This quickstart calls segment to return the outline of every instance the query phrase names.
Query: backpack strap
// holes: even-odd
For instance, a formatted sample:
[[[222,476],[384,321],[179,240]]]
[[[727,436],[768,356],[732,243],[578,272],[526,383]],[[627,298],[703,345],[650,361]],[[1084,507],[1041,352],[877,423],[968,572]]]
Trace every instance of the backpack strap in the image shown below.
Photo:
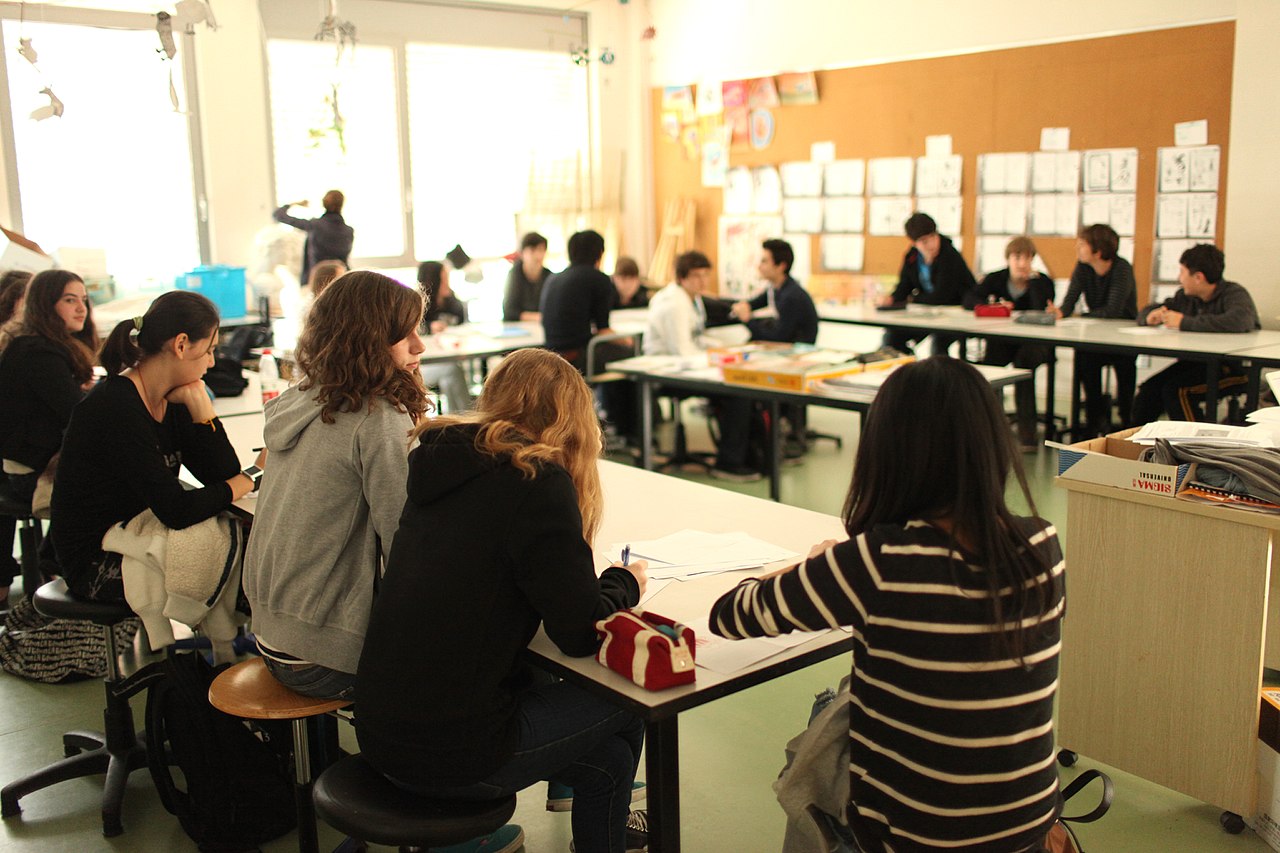
[[[1110,777],[1096,769],[1089,769],[1082,773],[1062,790],[1060,796],[1064,805],[1092,781],[1096,779],[1102,779],[1102,794],[1099,804],[1089,812],[1076,816],[1061,815],[1061,820],[1079,823],[1085,823],[1094,822],[1106,814],[1112,803],[1114,796],[1114,784]]]

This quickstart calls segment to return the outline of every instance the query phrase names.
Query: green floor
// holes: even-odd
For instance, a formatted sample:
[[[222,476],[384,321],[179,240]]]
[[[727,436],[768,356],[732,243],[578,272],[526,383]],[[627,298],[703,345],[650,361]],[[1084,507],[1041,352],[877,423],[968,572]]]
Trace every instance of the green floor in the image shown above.
[[[681,715],[682,836],[688,853],[752,853],[779,850],[784,820],[769,788],[782,762],[782,744],[805,724],[811,695],[844,675],[849,663],[842,659],[827,662]],[[67,782],[23,799],[24,814],[0,823],[0,851],[195,851],[195,847],[161,806],[145,770],[133,774],[125,804],[125,835],[109,841],[100,837],[98,779]],[[1112,811],[1101,821],[1078,832],[1088,853],[1169,853],[1173,851],[1265,851],[1269,847],[1249,830],[1237,836],[1226,835],[1217,824],[1220,810],[1109,768],[1118,792]],[[0,780],[10,779],[59,757],[63,730],[100,727],[102,688],[96,681],[66,686],[36,685],[0,673]],[[811,427],[845,436],[843,451],[823,441],[801,465],[784,469],[781,495],[787,503],[838,514],[847,486],[858,422],[854,415],[811,407]],[[521,796],[516,818],[527,830],[526,853],[565,853],[570,839],[569,816],[545,812],[542,789],[530,789]],[[1033,494],[1041,512],[1061,526],[1065,523],[1065,495],[1052,486],[1054,458],[1046,451],[1027,458]],[[293,835],[264,846],[269,853],[297,850]],[[335,832],[321,826],[321,848],[330,849],[340,841]],[[705,433],[695,430],[701,418],[690,413],[694,447],[705,446]],[[732,487],[764,498],[768,494],[764,482]],[[346,730],[343,744],[354,750],[354,738]],[[1083,755],[1078,767],[1098,766]]]

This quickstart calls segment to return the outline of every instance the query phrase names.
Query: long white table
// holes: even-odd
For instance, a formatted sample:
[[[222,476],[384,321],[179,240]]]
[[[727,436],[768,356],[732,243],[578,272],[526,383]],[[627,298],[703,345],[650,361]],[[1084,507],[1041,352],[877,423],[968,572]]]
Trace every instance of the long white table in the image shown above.
[[[670,387],[702,396],[712,395],[741,397],[767,403],[770,407],[771,424],[779,424],[782,405],[814,405],[866,413],[879,390],[793,392],[754,386],[730,384],[724,381],[718,369],[709,367],[706,363],[692,364],[677,356],[641,356],[610,363],[610,369],[631,377],[641,388],[641,466],[648,471],[653,469],[653,397],[659,388]],[[976,365],[995,389],[1024,381],[1032,381],[1033,375],[1030,371],[1012,368]],[[782,453],[781,430],[771,428],[768,473],[771,500],[780,501],[779,461]]]
[[[1280,331],[1263,330],[1240,333],[1183,332],[1154,327],[1139,327],[1134,321],[1075,317],[1064,319],[1053,325],[1021,324],[1011,318],[981,318],[959,306],[908,305],[906,310],[885,311],[861,304],[833,305],[819,305],[819,316],[822,321],[909,330],[924,333],[941,332],[1020,343],[1034,343],[1100,352],[1146,354],[1204,362],[1206,369],[1206,411],[1216,411],[1218,393],[1217,380],[1224,360],[1251,360],[1260,366],[1280,364]],[[1053,412],[1053,381],[1055,362],[1050,359],[1048,366],[1050,381],[1046,413],[1051,419]],[[1072,420],[1074,428],[1078,385],[1072,381]]]
[[[646,760],[651,853],[675,853],[680,850],[680,815],[678,713],[850,651],[851,639],[844,631],[828,631],[734,673],[724,674],[698,668],[695,683],[659,692],[646,691],[597,663],[594,658],[574,658],[563,655],[541,630],[527,650],[535,664],[635,712],[647,721]],[[805,555],[814,543],[846,536],[838,518],[605,461],[599,463],[606,509],[595,545],[596,567],[602,572],[618,555],[607,551],[611,543],[654,539],[686,528],[714,533],[750,530],[765,540]],[[672,582],[647,601],[643,607],[683,622],[706,616],[713,601],[745,577],[769,571],[783,564],[771,564],[753,572],[733,572]],[[222,422],[244,465],[256,455],[251,449],[261,444],[263,417],[250,414]],[[253,517],[258,494],[252,493],[233,505],[244,516]]]

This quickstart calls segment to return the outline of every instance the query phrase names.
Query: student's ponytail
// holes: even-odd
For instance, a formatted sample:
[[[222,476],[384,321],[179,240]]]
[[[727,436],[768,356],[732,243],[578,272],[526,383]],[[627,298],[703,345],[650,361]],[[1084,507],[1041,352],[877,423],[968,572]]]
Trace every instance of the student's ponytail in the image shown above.
[[[164,345],[179,334],[186,334],[190,340],[201,340],[215,334],[219,324],[219,316],[215,305],[206,297],[190,291],[170,291],[156,298],[144,315],[119,322],[109,335],[100,353],[100,362],[110,375],[117,375],[125,369],[136,366],[147,358],[160,352]]]

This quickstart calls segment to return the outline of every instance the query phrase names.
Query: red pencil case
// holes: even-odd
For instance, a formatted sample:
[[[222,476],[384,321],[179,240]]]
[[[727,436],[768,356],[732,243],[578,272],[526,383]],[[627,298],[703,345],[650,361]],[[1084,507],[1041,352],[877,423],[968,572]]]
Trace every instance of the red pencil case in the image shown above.
[[[978,317],[1007,317],[1011,316],[1011,309],[1006,305],[995,303],[989,304],[980,304],[974,307],[974,315]]]
[[[646,689],[655,691],[695,682],[695,636],[692,629],[663,616],[637,609],[618,611],[595,624],[602,641],[596,657],[600,663]]]

